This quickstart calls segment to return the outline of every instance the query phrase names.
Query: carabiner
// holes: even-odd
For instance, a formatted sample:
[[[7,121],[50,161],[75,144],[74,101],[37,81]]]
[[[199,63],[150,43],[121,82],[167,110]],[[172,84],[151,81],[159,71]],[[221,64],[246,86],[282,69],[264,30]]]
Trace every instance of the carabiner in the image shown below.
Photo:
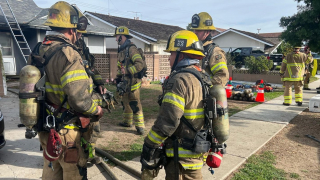
[[[55,117],[52,115],[48,115],[46,118],[46,125],[45,126],[51,129],[51,128],[55,128]],[[49,122],[49,118],[52,117],[52,124],[54,125],[50,125]]]

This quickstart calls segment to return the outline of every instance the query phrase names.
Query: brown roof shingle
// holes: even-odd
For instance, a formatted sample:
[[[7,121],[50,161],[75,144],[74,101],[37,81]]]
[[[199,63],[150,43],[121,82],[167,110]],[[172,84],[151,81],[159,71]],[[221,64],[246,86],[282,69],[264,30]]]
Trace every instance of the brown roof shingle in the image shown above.
[[[87,12],[107,22],[116,26],[125,26],[132,30],[150,37],[159,40],[163,40],[167,41],[169,36],[170,35],[175,32],[181,30],[183,30],[183,28],[176,26],[167,25],[163,24],[150,22],[141,20],[137,20],[133,19],[119,17],[108,15],[91,12]],[[144,39],[143,37],[138,34],[132,33]]]
[[[260,33],[259,36],[261,36],[265,38],[279,38],[282,33],[281,32],[278,32],[274,33]]]

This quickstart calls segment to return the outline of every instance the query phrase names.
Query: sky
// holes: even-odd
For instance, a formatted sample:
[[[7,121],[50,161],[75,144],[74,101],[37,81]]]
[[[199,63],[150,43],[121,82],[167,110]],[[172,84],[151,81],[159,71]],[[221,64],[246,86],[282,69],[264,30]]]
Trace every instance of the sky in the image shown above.
[[[259,32],[264,33],[281,32],[285,29],[279,27],[280,18],[284,16],[291,16],[297,13],[297,2],[293,0],[219,0],[159,0],[157,1],[149,0],[71,0],[65,0],[71,4],[76,4],[83,12],[88,11],[122,17],[131,18],[138,16],[141,20],[177,26],[184,28],[191,22],[192,15],[202,12],[208,12],[212,17],[214,26],[220,28],[227,29],[232,28],[255,33]],[[51,0],[34,0],[37,5],[42,8],[48,8],[55,3]]]

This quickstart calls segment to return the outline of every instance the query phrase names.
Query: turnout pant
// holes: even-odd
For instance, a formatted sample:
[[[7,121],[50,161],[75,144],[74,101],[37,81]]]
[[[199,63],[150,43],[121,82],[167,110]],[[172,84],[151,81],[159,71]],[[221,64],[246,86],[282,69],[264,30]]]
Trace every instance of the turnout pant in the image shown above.
[[[59,131],[59,135],[61,139],[62,143],[62,148],[63,150],[60,156],[57,160],[53,161],[52,162],[52,167],[54,168],[49,167],[50,162],[47,159],[43,158],[44,160],[43,170],[42,177],[43,180],[64,180],[69,179],[76,180],[80,180],[84,177],[80,175],[79,167],[83,167],[86,168],[86,166],[88,155],[86,154],[81,146],[80,140],[81,136],[81,132],[79,130],[75,129],[62,129]],[[78,151],[78,163],[66,163],[64,160],[65,155],[67,148],[66,144],[68,143],[66,142],[71,142],[75,143],[76,148]],[[39,135],[39,140],[44,151],[46,149],[49,133],[50,132],[41,132],[37,135]]]
[[[175,166],[173,158],[168,158],[169,161],[167,165],[165,166],[164,167],[166,174],[165,180],[173,180],[175,179],[175,175],[176,171],[180,172],[179,173],[179,180],[203,180],[202,173],[201,169],[193,170],[188,170],[190,169],[185,170],[179,162],[179,169],[177,170],[175,168]]]
[[[304,78],[304,88],[309,88],[309,85],[311,74],[309,70],[306,71],[306,76]]]
[[[302,102],[303,100],[303,98],[302,81],[284,81],[285,90],[284,91],[284,103],[289,104],[291,104],[292,100],[292,85],[294,85],[295,95],[295,102]]]
[[[130,125],[132,125],[134,120],[136,128],[137,127],[141,127],[143,128],[145,127],[144,123],[144,119],[142,107],[140,99],[140,89],[142,88],[139,88],[133,91],[129,92],[128,92],[123,95],[122,100],[124,108],[123,117],[124,122]]]

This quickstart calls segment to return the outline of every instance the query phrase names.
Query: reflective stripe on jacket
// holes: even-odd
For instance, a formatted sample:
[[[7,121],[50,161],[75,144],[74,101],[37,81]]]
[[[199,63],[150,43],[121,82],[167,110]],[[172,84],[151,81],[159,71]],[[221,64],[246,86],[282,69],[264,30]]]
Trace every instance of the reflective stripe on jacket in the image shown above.
[[[307,61],[307,57],[306,54],[298,52],[298,53],[293,52],[289,54],[288,54],[286,58],[282,61],[281,70],[280,68],[280,73],[284,73],[284,74],[283,78],[280,79],[283,81],[303,81],[303,77],[305,72],[305,62]]]
[[[46,100],[51,103],[59,106],[62,102],[65,96],[67,96],[68,100],[63,107],[68,109],[71,108],[76,112],[85,114],[92,115],[96,114],[98,110],[96,106],[97,106],[91,98],[93,85],[92,79],[88,77],[83,66],[80,55],[74,48],[67,46],[56,52],[55,53],[50,60],[45,69],[46,73]],[[50,48],[60,43],[65,43],[72,44],[69,39],[62,35],[49,35],[45,37],[47,42],[42,44],[39,49],[39,55],[43,56],[46,51]],[[31,64],[31,57],[29,55],[28,64]]]
[[[209,54],[206,55],[210,57],[208,64],[208,65],[205,69],[206,72],[210,75],[211,79],[213,85],[218,84],[222,85],[224,87],[228,81],[229,77],[229,72],[227,66],[227,61],[225,56],[225,52],[219,47],[216,46],[212,52],[213,53]],[[208,46],[214,42],[212,41],[208,41],[204,43],[204,47],[207,46]]]
[[[145,139],[145,143],[152,147],[159,147],[161,143],[165,144],[166,155],[169,157],[173,157],[173,152],[172,139],[167,137],[175,136],[180,138],[193,139],[196,133],[189,129],[185,124],[180,121],[180,119],[183,115],[188,120],[197,131],[204,127],[204,116],[202,88],[197,78],[193,75],[189,73],[179,73],[174,76],[169,78],[164,89],[164,95],[157,119],[150,131]],[[179,147],[179,163],[186,169],[200,169],[203,163],[202,158],[203,153],[195,153],[190,150]],[[190,66],[187,68],[194,68],[194,66]]]

